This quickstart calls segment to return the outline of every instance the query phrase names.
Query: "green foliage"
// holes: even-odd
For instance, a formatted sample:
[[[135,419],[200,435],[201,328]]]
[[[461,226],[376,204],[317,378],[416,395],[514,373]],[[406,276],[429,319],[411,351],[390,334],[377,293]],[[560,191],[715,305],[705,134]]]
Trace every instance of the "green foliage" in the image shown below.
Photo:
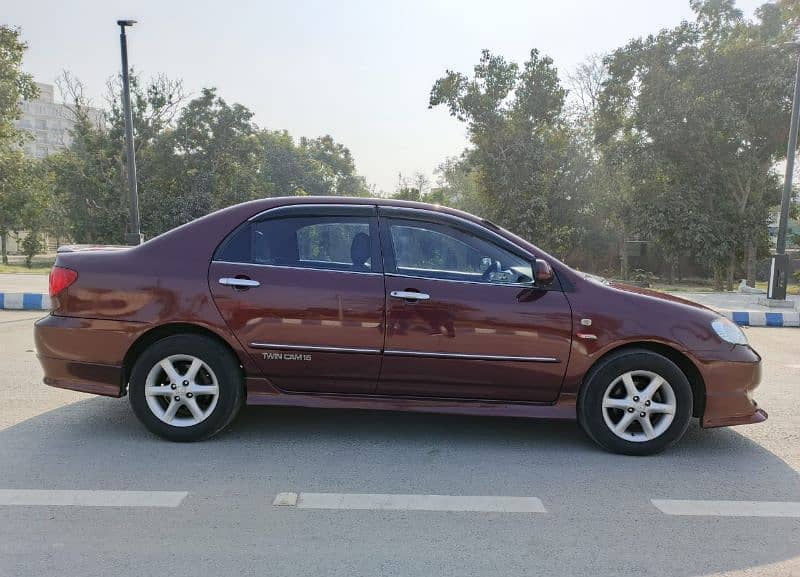
[[[38,91],[30,75],[22,71],[22,59],[27,46],[21,39],[21,33],[19,29],[0,24],[0,146],[7,146],[12,143],[18,143],[21,138],[20,132],[15,128],[14,123],[21,115],[19,105],[21,101],[33,98],[37,95]]]
[[[3,238],[2,243],[2,262],[7,265],[8,261],[5,250],[7,237],[11,232],[32,231],[27,237],[23,237],[23,248],[30,266],[30,258],[40,252],[41,242],[39,232],[45,229],[48,223],[47,214],[52,198],[47,186],[47,176],[40,163],[26,157],[19,147],[0,147],[0,234]]]
[[[451,115],[467,125],[472,147],[442,166],[438,191],[440,202],[487,216],[584,269],[595,270],[622,268],[627,275],[626,240],[647,240],[669,277],[685,262],[698,264],[721,279],[724,273],[731,278],[741,261],[751,264],[768,249],[766,221],[779,199],[779,181],[773,167],[784,155],[796,55],[786,44],[800,24],[800,4],[787,0],[762,5],[753,22],[744,20],[733,0],[690,0],[697,18],[643,39],[634,39],[604,59],[593,55],[567,78],[572,94],[566,92],[551,61],[533,49],[530,60],[521,67],[485,50],[471,77],[450,70],[432,86],[430,106],[446,106]]]
[[[692,0],[697,19],[644,39],[633,40],[607,58],[609,76],[600,97],[595,128],[598,146],[606,158],[616,161],[629,185],[628,212],[635,227],[633,233],[655,242],[663,257],[672,264],[686,254],[720,274],[746,253],[754,260],[757,248],[766,249],[769,211],[779,200],[779,186],[772,166],[784,155],[795,60],[783,44],[792,29],[788,3],[763,5],[756,23],[745,22],[731,0]]]
[[[212,89],[204,89],[198,97],[185,104],[180,83],[159,77],[145,85],[134,73],[131,84],[142,232],[148,238],[223,207],[263,197],[312,194],[366,196],[369,192],[363,177],[358,176],[350,150],[329,136],[295,142],[288,132],[263,130],[252,122],[253,113],[241,104],[229,104]],[[112,97],[111,108],[99,126],[90,120],[89,109],[77,89],[69,92],[76,96],[71,104],[77,120],[70,149],[47,159],[53,175],[60,214],[54,214],[54,222],[65,223],[66,235],[80,243],[123,243],[127,220],[126,167],[122,152],[124,148],[124,118],[118,101]]]
[[[7,265],[6,242],[10,232],[19,230],[23,223],[22,213],[30,208],[26,205],[31,201],[33,162],[25,158],[19,146],[25,138],[15,127],[14,123],[21,115],[19,104],[23,100],[37,96],[37,89],[30,76],[22,71],[22,58],[27,45],[21,41],[19,29],[0,25],[0,239],[2,262]]]
[[[585,176],[578,170],[568,127],[564,117],[565,90],[561,85],[552,60],[532,50],[528,61],[521,67],[487,51],[483,52],[471,78],[450,70],[434,84],[430,97],[430,107],[445,105],[454,117],[467,124],[472,146],[465,154],[460,167],[453,163],[442,169],[444,180],[452,179],[461,189],[448,191],[455,203],[472,208],[496,222],[558,254],[564,255],[578,242],[582,232],[578,207],[582,205],[580,180]]]

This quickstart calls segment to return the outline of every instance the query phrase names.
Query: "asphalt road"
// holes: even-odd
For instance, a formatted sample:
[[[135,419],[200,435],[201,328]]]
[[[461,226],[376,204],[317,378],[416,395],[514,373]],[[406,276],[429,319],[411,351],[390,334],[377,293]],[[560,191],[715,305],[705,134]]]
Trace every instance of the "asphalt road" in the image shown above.
[[[800,517],[665,515],[650,500],[687,500],[694,513],[705,511],[695,500],[770,501],[738,509],[749,515],[800,502],[800,331],[793,329],[746,329],[753,345],[765,356],[764,381],[756,396],[771,416],[767,423],[748,427],[702,431],[694,423],[681,443],[656,457],[634,458],[605,454],[585,438],[575,424],[504,419],[247,407],[230,430],[209,442],[187,445],[170,444],[150,436],[134,419],[126,399],[112,400],[42,386],[31,335],[32,313],[0,312],[0,501],[36,490],[53,499],[76,499],[84,505],[25,506],[0,504],[0,576],[183,575],[363,575],[367,576],[520,575],[800,575]],[[302,493],[296,506],[273,506],[273,498],[281,492]],[[424,495],[522,497],[528,500],[437,499]],[[412,510],[416,504],[458,508],[478,504],[478,511]],[[496,512],[497,503],[528,506],[527,512]],[[95,506],[109,499],[124,499],[117,507]]]

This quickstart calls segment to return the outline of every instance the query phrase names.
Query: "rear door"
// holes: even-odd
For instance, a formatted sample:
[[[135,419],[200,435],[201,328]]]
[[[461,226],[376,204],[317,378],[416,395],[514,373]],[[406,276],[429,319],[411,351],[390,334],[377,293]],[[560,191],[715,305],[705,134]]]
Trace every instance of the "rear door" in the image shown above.
[[[297,392],[353,393],[374,393],[380,367],[384,335],[385,295],[375,207],[351,205],[301,205],[272,210],[244,224],[221,245],[209,269],[209,284],[216,304],[232,332],[257,361],[264,376],[282,390]]]
[[[571,310],[562,290],[533,287],[530,257],[500,237],[474,224],[428,211],[388,208],[379,208],[386,273],[387,330],[383,364],[378,390],[379,394],[543,402],[553,402],[558,396],[568,360],[571,342]]]

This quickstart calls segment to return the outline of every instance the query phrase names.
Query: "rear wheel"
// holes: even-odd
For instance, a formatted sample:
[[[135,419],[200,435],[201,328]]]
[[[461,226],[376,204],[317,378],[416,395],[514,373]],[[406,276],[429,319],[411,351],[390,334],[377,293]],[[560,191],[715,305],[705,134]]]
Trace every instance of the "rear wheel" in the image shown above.
[[[670,360],[656,353],[640,349],[632,349],[613,355],[590,373],[580,395],[578,413],[580,424],[590,437],[607,450],[618,453],[634,455],[646,455],[659,452],[682,436],[688,426],[693,410],[693,397],[691,387],[684,373]]]
[[[137,417],[150,431],[169,440],[186,442],[205,439],[219,432],[233,420],[242,404],[244,396],[241,376],[238,363],[228,350],[210,338],[197,335],[175,335],[157,341],[142,353],[132,368],[129,389],[130,402]]]

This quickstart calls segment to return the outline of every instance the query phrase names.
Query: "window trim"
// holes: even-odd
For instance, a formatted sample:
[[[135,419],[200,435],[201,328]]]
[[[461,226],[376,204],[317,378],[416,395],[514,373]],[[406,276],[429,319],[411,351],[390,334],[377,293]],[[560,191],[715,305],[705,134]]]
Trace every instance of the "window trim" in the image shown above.
[[[287,269],[294,270],[308,270],[354,274],[382,275],[384,271],[382,244],[380,240],[380,231],[377,213],[377,207],[373,205],[323,204],[296,204],[275,207],[254,215],[238,225],[230,232],[226,236],[215,250],[212,256],[212,262]],[[220,257],[232,240],[245,228],[250,228],[259,222],[270,220],[310,218],[327,219],[341,217],[352,219],[363,219],[369,228],[372,248],[371,261],[372,270],[367,271],[345,270],[340,268],[312,267],[258,263],[253,261],[252,250],[248,261],[243,262],[226,260]]]
[[[385,273],[378,271],[352,271],[337,269],[306,267],[301,267],[286,265],[265,264],[248,262],[241,262],[221,260],[212,260],[213,263],[227,264],[274,269],[279,269],[305,271],[332,272],[344,274],[373,275],[383,276]]]
[[[411,275],[402,273],[390,272],[383,273],[386,277],[414,279],[430,281],[465,284],[482,286],[503,287],[512,287],[530,289],[545,290],[537,287],[532,283],[495,283],[480,281],[476,281],[456,279],[450,279],[438,277]]]
[[[426,209],[378,205],[377,210],[379,222],[394,218],[398,219],[413,220],[453,227],[465,233],[479,237],[486,241],[499,246],[505,250],[512,253],[529,262],[539,258],[536,254],[512,242],[488,227],[456,215]]]

